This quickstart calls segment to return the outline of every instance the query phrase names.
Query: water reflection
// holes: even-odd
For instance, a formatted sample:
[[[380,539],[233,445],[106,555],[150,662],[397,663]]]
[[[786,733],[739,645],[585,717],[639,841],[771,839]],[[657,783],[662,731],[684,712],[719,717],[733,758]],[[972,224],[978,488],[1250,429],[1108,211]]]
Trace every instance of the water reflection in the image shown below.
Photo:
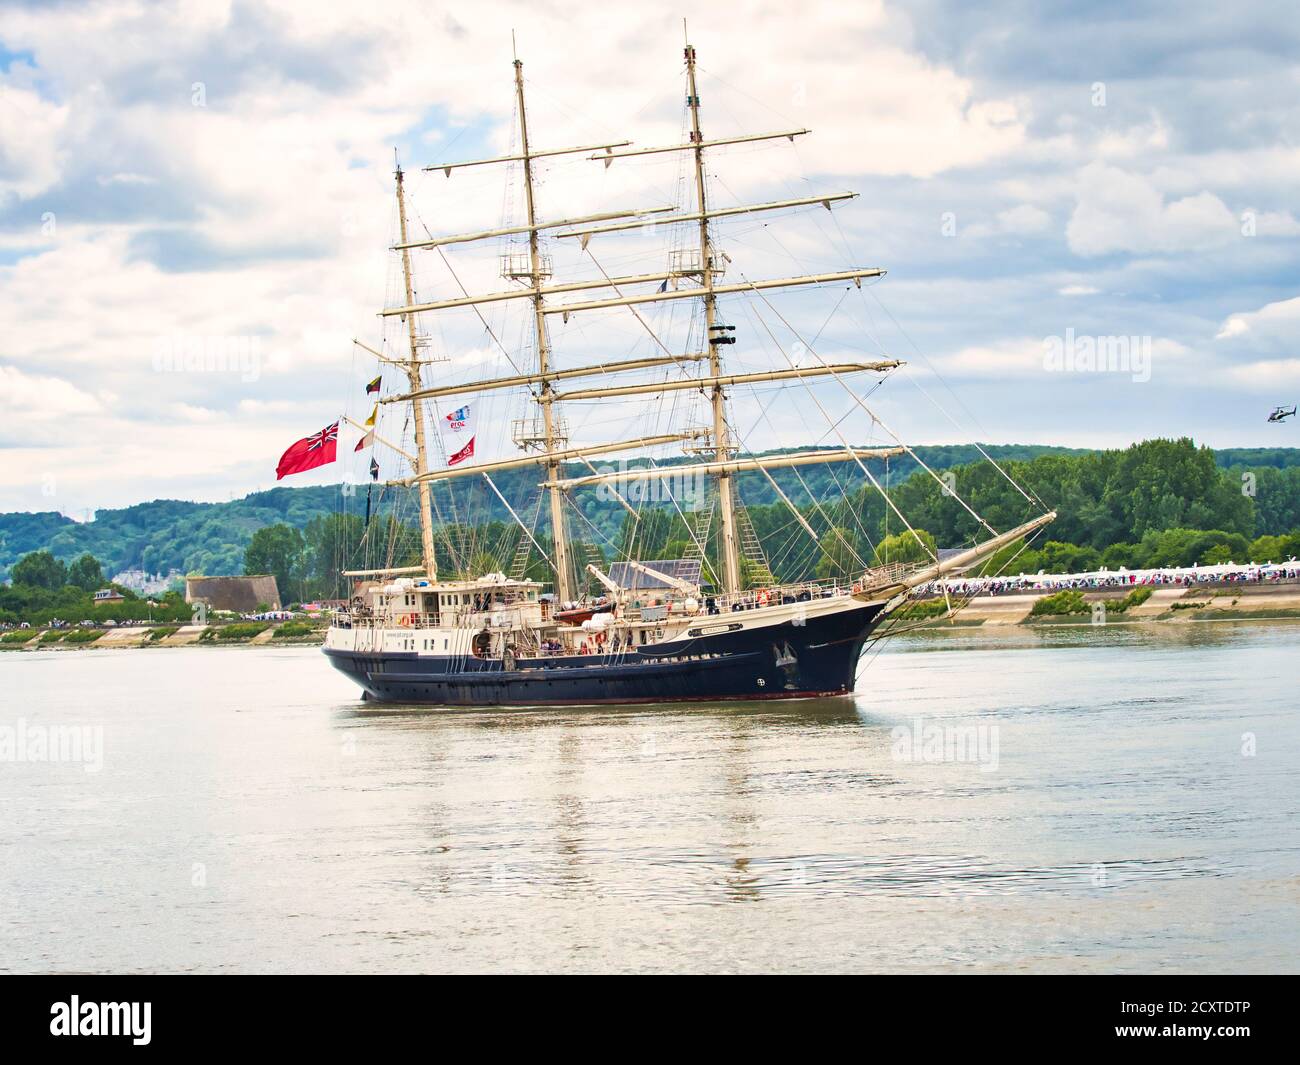
[[[457,721],[488,729],[532,729],[552,727],[555,723],[573,720],[596,723],[624,720],[633,722],[649,713],[665,723],[675,718],[756,719],[764,725],[853,725],[859,723],[854,696],[793,700],[771,700],[610,705],[570,707],[467,708],[395,703],[378,704],[359,701],[337,704],[332,711],[336,721],[362,720],[380,723],[395,718],[401,728],[413,724],[438,728],[439,722]]]
[[[1174,957],[1206,971],[1293,967],[1300,940],[1293,917],[1300,824],[1294,679],[1300,629],[1197,625],[1178,632],[1096,631],[919,634],[891,642],[864,665],[855,697],[805,702],[449,711],[361,704],[313,652],[206,649],[59,654],[55,671],[32,656],[0,657],[0,679],[29,721],[103,725],[104,771],[17,762],[0,767],[0,898],[22,898],[29,919],[6,928],[0,968],[363,970],[837,968],[1152,969]],[[998,764],[902,758],[891,737],[916,723],[998,729]],[[1243,756],[1245,732],[1258,737],[1258,754]]]
[[[1168,847],[1195,834],[1238,831],[1242,820],[1158,796],[1165,809],[1146,829],[1151,853],[1134,855],[1115,848],[1149,801],[1148,789],[1165,789],[1164,774],[1140,763],[1117,775],[1114,759],[1130,757],[1095,730],[1106,717],[1201,721],[1205,713],[1168,674],[1170,649],[1233,649],[1244,639],[1234,630],[1161,633],[1113,627],[1010,632],[991,639],[964,632],[914,633],[866,660],[856,696],[806,701],[483,710],[350,704],[335,710],[335,727],[367,729],[393,742],[393,754],[430,767],[429,845],[455,858],[460,873],[440,881],[450,891],[494,890],[575,899],[594,895],[693,902],[883,895],[1003,894],[1047,890],[1087,894],[1105,886],[1224,875],[1221,861]],[[996,728],[1007,765],[900,760],[891,740],[895,728],[931,721]],[[1084,810],[1071,807],[1072,823],[1059,820],[1047,795],[1083,795],[1106,785],[1130,788]],[[1184,767],[1176,774],[1184,786],[1222,790],[1222,774]],[[466,826],[481,810],[490,809],[491,835],[476,845]],[[1089,744],[1112,763],[1089,766]],[[966,845],[971,830],[986,838],[983,851]],[[1213,687],[1214,679],[1202,668],[1193,687]],[[1133,682],[1150,665],[1152,684]],[[1052,651],[1082,654],[1078,659],[1053,657]]]

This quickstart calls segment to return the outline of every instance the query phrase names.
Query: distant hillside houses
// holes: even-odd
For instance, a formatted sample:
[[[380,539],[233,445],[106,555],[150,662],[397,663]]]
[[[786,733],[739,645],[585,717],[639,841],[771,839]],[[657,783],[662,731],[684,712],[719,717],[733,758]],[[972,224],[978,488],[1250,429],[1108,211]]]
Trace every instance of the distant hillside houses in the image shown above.
[[[173,583],[183,578],[181,572],[173,568],[166,574],[151,574],[141,569],[126,569],[113,576],[112,583],[129,589],[140,595],[160,595],[166,592]]]

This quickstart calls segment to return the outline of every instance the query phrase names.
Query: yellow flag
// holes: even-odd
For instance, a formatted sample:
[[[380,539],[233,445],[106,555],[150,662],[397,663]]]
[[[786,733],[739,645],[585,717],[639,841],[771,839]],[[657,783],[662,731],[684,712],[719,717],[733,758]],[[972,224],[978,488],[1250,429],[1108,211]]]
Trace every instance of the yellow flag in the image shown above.
[[[378,409],[378,404],[376,403],[370,415],[366,420],[364,424],[368,427],[374,427],[376,421]]]

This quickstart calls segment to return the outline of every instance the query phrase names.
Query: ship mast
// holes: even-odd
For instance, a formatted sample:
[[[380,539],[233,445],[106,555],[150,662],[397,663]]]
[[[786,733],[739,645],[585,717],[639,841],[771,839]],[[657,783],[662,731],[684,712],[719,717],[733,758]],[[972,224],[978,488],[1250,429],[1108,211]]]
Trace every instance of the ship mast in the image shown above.
[[[851,281],[883,276],[881,268],[860,267],[830,272],[720,284],[709,220],[819,204],[827,209],[857,194],[841,193],[709,209],[703,158],[704,148],[800,137],[811,131],[801,128],[704,140],[701,130],[694,49],[686,42],[690,128],[688,143],[636,148],[627,141],[535,150],[529,142],[521,60],[515,59],[515,93],[521,142],[516,154],[425,166],[426,171],[440,170],[448,177],[465,168],[522,162],[527,224],[413,240],[408,237],[400,169],[397,178],[402,240],[392,247],[403,252],[406,303],[380,313],[407,319],[410,338],[409,393],[381,398],[380,403],[412,402],[416,415],[416,471],[412,476],[388,483],[421,488],[422,530],[427,569],[433,574],[432,528],[428,492],[430,483],[537,464],[544,467],[554,547],[555,590],[561,602],[573,599],[574,573],[564,511],[565,494],[574,486],[606,482],[613,474],[565,480],[562,465],[571,460],[681,441],[712,455],[708,463],[672,467],[679,474],[697,473],[717,478],[722,506],[718,573],[724,592],[738,591],[741,581],[735,476],[739,471],[826,462],[861,461],[885,454],[852,449],[764,459],[739,458],[726,419],[726,388],[761,382],[891,370],[897,360],[799,367],[749,374],[727,374],[718,352],[731,328],[718,322],[718,296]],[[676,208],[655,206],[602,212],[564,219],[539,220],[535,210],[534,161],[584,152],[607,167],[618,159],[689,150],[694,158],[696,201],[694,210],[675,214]],[[539,360],[535,372],[426,388],[420,380],[414,314],[530,298]],[[701,299],[705,313],[706,350],[606,362],[554,370],[546,317],[663,302]],[[526,387],[541,410],[541,426],[516,436],[516,442],[532,455],[463,467],[429,470],[419,401],[447,395]],[[647,228],[646,223],[698,223],[699,263],[669,263],[669,270],[590,280],[555,283],[541,248],[541,232],[555,229],[554,237],[579,240],[584,251],[592,235]],[[711,398],[711,428],[569,448],[555,410],[556,403],[666,392],[698,388]],[[408,251],[526,234],[529,242],[528,265],[506,262],[503,277],[527,281],[526,287],[454,297],[416,304]],[[708,375],[651,383],[557,391],[556,385],[579,377],[592,377],[672,366],[684,369],[708,361]],[[585,298],[582,294],[601,288],[613,289],[617,297]],[[667,286],[683,277],[698,277],[698,287]],[[546,301],[549,295],[579,294],[577,301]],[[647,283],[660,286],[651,292],[624,291]]]
[[[552,399],[553,389],[547,376],[549,369],[549,345],[542,287],[542,261],[535,208],[533,178],[525,105],[522,61],[516,58],[514,62],[516,95],[520,134],[529,239],[530,270],[539,375],[543,376],[537,397],[542,413],[547,493],[552,531],[557,600],[562,603],[572,600],[569,548],[565,527],[564,498],[558,483],[561,465],[555,456],[557,442]]]
[[[713,254],[710,237],[704,166],[704,149],[699,114],[700,103],[696,80],[695,50],[688,40],[685,47],[688,82],[688,105],[690,113],[699,224],[700,261],[706,329],[705,337],[708,345],[710,374],[715,379],[722,378],[722,363],[719,350],[723,338],[715,328],[717,317]],[[720,574],[726,594],[739,591],[741,583],[732,473],[723,467],[717,474],[721,523],[719,543]],[[723,386],[718,379],[711,391],[714,454],[715,462],[725,463],[731,455]]]
[[[437,574],[434,546],[431,501],[431,484],[424,480],[418,480],[422,562],[424,571],[431,580],[436,580]],[[400,234],[405,300],[408,307],[414,304],[414,295],[409,247],[405,246],[408,240],[407,219],[405,204],[403,172],[399,164],[395,172]],[[414,424],[415,458],[415,477],[420,478],[429,472],[425,434],[423,402],[418,395],[411,399]],[[409,358],[405,365],[411,393],[418,393],[422,386],[415,311],[405,314],[409,345]]]

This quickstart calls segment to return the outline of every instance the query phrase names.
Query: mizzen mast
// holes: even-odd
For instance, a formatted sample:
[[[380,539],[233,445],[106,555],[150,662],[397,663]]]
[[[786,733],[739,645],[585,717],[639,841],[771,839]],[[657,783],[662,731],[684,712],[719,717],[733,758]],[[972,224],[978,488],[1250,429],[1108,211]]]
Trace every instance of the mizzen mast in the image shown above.
[[[434,547],[431,496],[431,485],[421,479],[418,483],[422,563],[424,571],[431,580],[436,580],[437,571]],[[414,304],[414,296],[404,191],[404,177],[400,164],[395,172],[405,299],[407,308]],[[411,399],[414,428],[415,456],[415,477],[420,478],[429,471],[425,430],[423,402],[418,395]],[[422,386],[417,329],[414,310],[405,315],[409,345],[409,359],[404,363],[411,393],[418,393]]]

